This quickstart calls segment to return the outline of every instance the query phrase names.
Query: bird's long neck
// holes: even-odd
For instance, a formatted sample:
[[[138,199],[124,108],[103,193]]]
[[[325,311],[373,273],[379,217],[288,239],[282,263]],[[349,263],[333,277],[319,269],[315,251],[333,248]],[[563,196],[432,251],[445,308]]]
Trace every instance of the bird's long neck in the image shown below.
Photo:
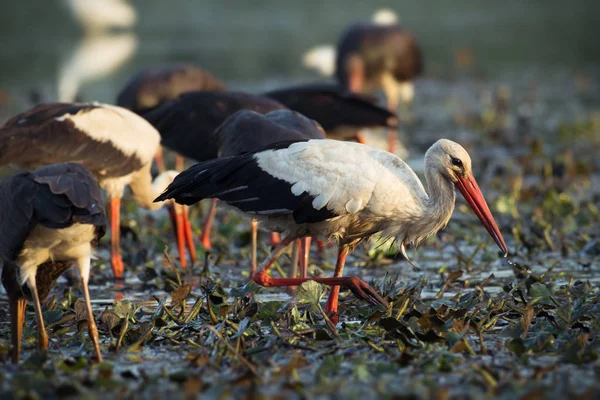
[[[454,210],[456,197],[454,185],[439,172],[435,168],[426,168],[426,174],[427,190],[429,197],[424,204],[426,209],[424,217],[424,221],[431,233],[435,233],[446,225],[450,219]]]
[[[130,184],[130,188],[135,201],[140,206],[147,209],[152,210],[160,209],[163,205],[162,203],[153,203],[153,201],[160,193],[153,183],[150,172],[150,163],[137,172],[136,175],[132,180]]]

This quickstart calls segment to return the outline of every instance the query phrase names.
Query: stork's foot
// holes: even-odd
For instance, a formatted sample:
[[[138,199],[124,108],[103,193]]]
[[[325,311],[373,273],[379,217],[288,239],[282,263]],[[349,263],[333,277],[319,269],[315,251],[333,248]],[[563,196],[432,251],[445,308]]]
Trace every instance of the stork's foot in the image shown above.
[[[347,286],[357,298],[364,300],[373,305],[383,305],[384,307],[388,307],[388,302],[384,299],[372,288],[368,284],[357,277],[350,277]]]

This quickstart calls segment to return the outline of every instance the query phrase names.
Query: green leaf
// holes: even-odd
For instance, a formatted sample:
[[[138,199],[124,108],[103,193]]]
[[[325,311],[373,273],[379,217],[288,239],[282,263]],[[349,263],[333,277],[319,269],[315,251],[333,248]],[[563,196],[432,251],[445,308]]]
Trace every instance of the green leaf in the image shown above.
[[[132,308],[132,303],[128,300],[122,300],[124,301],[119,301],[114,304],[113,308],[113,312],[119,316],[121,318],[128,318],[131,311],[133,307]]]
[[[43,317],[46,324],[46,325],[50,325],[57,322],[62,318],[64,314],[62,311],[58,310],[49,310],[44,312],[43,313]]]
[[[243,286],[238,288],[232,288],[230,291],[230,295],[235,298],[243,298],[252,293],[257,293],[262,287],[253,281],[249,282]]]
[[[319,303],[325,292],[323,285],[311,280],[303,282],[298,289],[296,297],[299,303],[304,304],[316,305]]]

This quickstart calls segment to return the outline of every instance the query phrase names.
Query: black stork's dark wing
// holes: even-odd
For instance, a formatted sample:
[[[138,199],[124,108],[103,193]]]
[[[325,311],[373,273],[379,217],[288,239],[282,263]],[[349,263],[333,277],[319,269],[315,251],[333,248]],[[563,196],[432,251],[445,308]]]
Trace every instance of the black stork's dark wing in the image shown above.
[[[286,107],[267,97],[240,92],[220,91],[197,91],[183,94],[177,99],[166,103],[143,115],[161,134],[162,144],[172,150],[186,157],[199,161],[204,161],[216,158],[218,150],[214,132],[230,115],[242,109],[249,109],[262,114]]]
[[[322,127],[316,122],[294,111],[284,109],[269,112],[263,115],[250,110],[240,110],[231,116],[216,130],[215,135],[219,150],[218,157],[226,157],[248,153],[271,144],[284,141],[294,141],[325,138],[325,133]]]
[[[295,86],[271,91],[263,94],[274,99],[288,107],[319,123],[329,133],[341,128],[349,128],[358,129],[376,127],[396,128],[398,124],[398,119],[395,114],[386,109],[375,104],[375,99],[362,95],[354,94],[349,92],[339,85],[322,83]]]
[[[97,240],[103,235],[106,229],[106,218],[100,189],[92,174],[79,163],[64,163],[51,165],[31,172],[22,172],[12,176],[0,185],[0,253],[5,260],[13,260],[18,256],[24,242],[35,225],[40,224],[46,227],[54,229],[66,228],[75,223],[91,224],[97,227]]]

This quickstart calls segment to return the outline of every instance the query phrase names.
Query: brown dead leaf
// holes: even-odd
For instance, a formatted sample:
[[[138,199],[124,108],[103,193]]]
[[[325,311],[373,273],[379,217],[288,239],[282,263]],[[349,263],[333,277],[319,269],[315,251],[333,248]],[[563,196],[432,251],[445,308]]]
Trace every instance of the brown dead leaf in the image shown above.
[[[172,301],[173,304],[177,304],[183,301],[185,301],[190,294],[191,292],[191,285],[189,284],[185,284],[183,285],[182,285],[176,289],[171,293]]]
[[[531,306],[527,306],[520,320],[520,321],[523,331],[522,337],[525,338],[526,336],[534,316],[534,311],[532,307]]]
[[[463,275],[463,271],[461,270],[458,270],[450,272],[447,278],[442,286],[434,298],[436,299],[440,299],[447,288],[451,283],[459,278]]]

